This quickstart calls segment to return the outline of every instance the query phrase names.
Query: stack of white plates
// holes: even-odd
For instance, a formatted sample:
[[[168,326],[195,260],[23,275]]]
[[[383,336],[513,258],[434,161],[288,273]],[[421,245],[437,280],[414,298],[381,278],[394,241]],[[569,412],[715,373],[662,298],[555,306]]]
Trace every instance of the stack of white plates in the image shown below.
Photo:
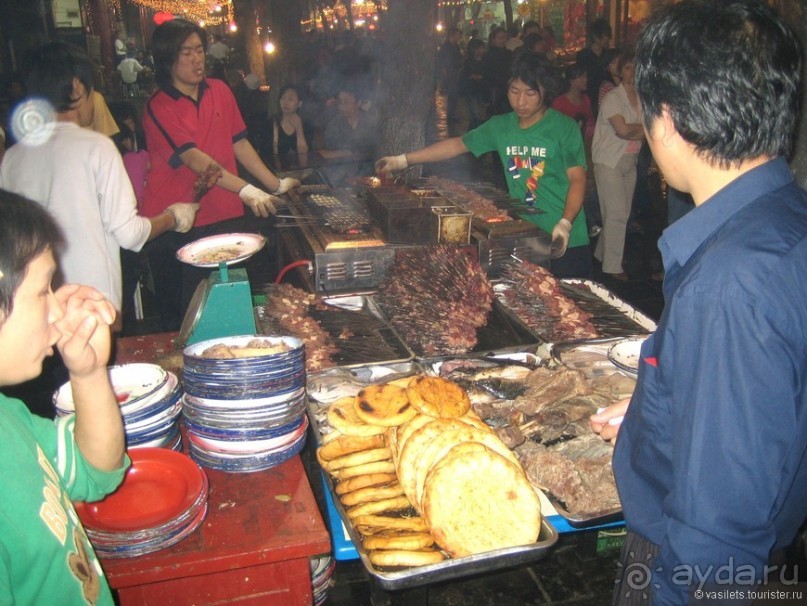
[[[320,606],[325,603],[328,597],[330,589],[334,585],[333,574],[335,570],[336,562],[332,556],[322,556],[320,557],[312,557],[310,560],[310,565],[312,581],[313,602],[314,606]]]
[[[75,503],[76,510],[98,555],[109,558],[135,557],[156,551],[178,543],[199,527],[207,513],[208,480],[203,470],[189,457],[181,453],[161,448],[141,448],[129,451],[132,464],[119,488],[103,500],[92,503]]]
[[[135,363],[109,367],[110,381],[121,409],[127,441],[127,448],[148,447],[161,447],[176,450],[181,450],[181,437],[178,424],[178,419],[182,409],[181,400],[181,388],[176,375],[154,364]],[[75,410],[71,386],[69,382],[60,387],[54,395],[54,402],[57,415],[62,416],[73,414]]]
[[[184,387],[183,412],[191,454],[202,466],[232,472],[251,472],[273,467],[296,455],[303,448],[308,422],[305,412],[305,359],[303,343],[300,339],[283,336],[237,336],[204,341],[187,347],[184,351],[183,383]],[[243,348],[256,339],[285,350],[280,352],[225,359],[205,357],[205,352],[218,345],[234,348]]]

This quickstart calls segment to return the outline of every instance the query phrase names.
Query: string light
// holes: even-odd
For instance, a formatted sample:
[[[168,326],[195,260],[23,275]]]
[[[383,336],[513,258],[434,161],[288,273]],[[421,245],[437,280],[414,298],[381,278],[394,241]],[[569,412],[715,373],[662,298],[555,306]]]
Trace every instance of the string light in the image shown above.
[[[232,0],[215,1],[205,0],[131,0],[135,3],[157,12],[167,12],[194,21],[212,25],[230,22],[232,13]]]

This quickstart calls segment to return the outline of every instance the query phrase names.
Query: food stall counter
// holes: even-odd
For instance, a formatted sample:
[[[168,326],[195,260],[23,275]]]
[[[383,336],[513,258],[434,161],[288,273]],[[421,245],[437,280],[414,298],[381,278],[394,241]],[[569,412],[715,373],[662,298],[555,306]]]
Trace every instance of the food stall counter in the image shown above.
[[[169,548],[140,557],[101,560],[110,584],[117,591],[121,605],[143,605],[218,604],[222,603],[296,605],[312,604],[312,593],[309,557],[331,552],[330,538],[321,516],[299,455],[280,465],[256,473],[230,473],[205,469],[210,485],[207,516],[202,526],[188,538]],[[115,363],[154,362],[169,358],[176,350],[174,343],[176,332],[118,339]]]

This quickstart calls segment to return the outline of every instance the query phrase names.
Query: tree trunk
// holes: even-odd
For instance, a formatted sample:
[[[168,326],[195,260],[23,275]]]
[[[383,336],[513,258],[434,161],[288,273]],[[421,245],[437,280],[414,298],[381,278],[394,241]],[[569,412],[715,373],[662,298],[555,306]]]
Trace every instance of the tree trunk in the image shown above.
[[[434,71],[435,55],[432,31],[435,15],[435,2],[431,0],[390,0],[388,10],[383,17],[382,29],[385,43],[381,58],[382,64],[379,103],[381,114],[380,155],[396,154],[420,148],[425,144],[427,123],[434,100]]]
[[[256,74],[262,82],[266,81],[263,49],[255,27],[257,13],[252,0],[234,0],[234,8],[239,37],[243,46],[247,72]]]

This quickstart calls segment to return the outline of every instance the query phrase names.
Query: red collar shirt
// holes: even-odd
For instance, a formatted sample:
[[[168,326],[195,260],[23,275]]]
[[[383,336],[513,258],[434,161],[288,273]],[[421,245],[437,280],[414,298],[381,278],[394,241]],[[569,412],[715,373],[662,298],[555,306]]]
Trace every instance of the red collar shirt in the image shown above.
[[[191,202],[194,198],[194,185],[198,176],[182,162],[180,155],[189,149],[196,148],[206,153],[228,171],[237,175],[237,167],[233,144],[247,136],[246,127],[231,91],[223,81],[208,78],[200,84],[197,101],[172,87],[159,90],[147,101],[143,122],[151,163],[147,176],[142,206],[142,214],[149,217],[158,215],[174,202]],[[220,187],[213,187],[202,198],[194,226],[202,226],[242,216],[245,210],[239,196]]]

